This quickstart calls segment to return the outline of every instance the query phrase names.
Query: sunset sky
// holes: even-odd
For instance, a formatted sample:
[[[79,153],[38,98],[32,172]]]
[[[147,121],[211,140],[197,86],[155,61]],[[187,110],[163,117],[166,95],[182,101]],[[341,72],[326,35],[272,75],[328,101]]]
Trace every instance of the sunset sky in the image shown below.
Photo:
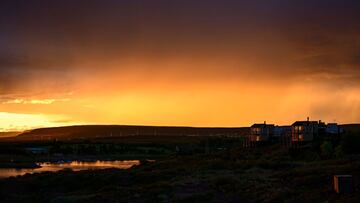
[[[295,120],[304,120],[308,116],[315,120],[321,119],[327,122],[350,123],[360,122],[360,1],[354,0],[160,0],[1,0],[0,5],[0,131],[19,130],[47,126],[58,126],[80,124],[111,124],[201,126],[247,126],[255,122],[267,122],[281,125],[290,124]]]

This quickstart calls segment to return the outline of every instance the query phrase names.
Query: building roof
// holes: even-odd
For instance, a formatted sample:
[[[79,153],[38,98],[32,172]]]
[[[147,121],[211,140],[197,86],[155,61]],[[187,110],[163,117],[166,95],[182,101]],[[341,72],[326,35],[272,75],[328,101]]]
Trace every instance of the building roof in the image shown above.
[[[307,125],[311,123],[314,124],[314,123],[318,124],[318,121],[297,121],[293,123],[292,126],[300,126]]]
[[[259,124],[254,124],[250,127],[252,128],[267,127],[274,127],[274,124],[266,124],[263,123]]]

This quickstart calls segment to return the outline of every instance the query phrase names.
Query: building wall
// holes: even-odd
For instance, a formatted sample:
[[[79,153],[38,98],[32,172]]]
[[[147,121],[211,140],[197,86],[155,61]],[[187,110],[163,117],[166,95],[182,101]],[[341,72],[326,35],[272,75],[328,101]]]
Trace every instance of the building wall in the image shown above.
[[[314,139],[318,134],[318,125],[312,122],[310,122],[310,123],[302,125],[296,126],[292,126],[292,141],[294,142],[309,141],[313,141]]]
[[[251,142],[268,141],[269,141],[271,136],[272,136],[273,132],[273,128],[271,126],[268,126],[264,127],[252,127],[251,130],[249,138]]]

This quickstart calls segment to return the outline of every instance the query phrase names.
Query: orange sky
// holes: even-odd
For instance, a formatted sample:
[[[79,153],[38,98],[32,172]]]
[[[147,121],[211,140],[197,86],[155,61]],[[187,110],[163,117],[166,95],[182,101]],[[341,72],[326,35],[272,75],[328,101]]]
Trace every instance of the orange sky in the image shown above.
[[[287,2],[271,0],[265,3],[261,1],[206,1],[193,2],[175,1],[171,2],[157,1],[150,4],[145,1],[90,1],[66,1],[59,3],[25,3],[18,5],[9,0],[0,4],[0,25],[3,31],[0,36],[0,131],[27,129],[37,127],[82,124],[123,124],[201,126],[247,126],[255,122],[267,122],[281,125],[290,124],[295,120],[304,120],[308,116],[315,120],[321,119],[328,122],[351,123],[360,122],[360,33],[358,3],[348,0],[341,2],[321,0],[317,1]]]

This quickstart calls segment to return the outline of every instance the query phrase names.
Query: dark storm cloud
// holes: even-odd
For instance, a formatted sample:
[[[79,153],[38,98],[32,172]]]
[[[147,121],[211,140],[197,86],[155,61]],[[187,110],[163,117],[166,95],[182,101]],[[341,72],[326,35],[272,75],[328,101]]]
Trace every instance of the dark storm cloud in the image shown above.
[[[335,75],[340,81],[342,76],[344,81],[349,80],[348,75],[353,74],[353,80],[360,77],[359,66],[353,58],[360,46],[360,25],[358,21],[360,18],[360,1],[304,1],[300,4],[291,0],[288,10],[284,14],[285,23],[279,28],[284,34],[284,38],[288,41],[291,48],[296,51],[296,59],[294,63],[289,65],[298,66],[295,70],[309,74],[323,73]],[[360,81],[351,81],[355,83]]]
[[[4,53],[0,57],[0,95],[13,94],[17,94],[25,92],[23,91],[28,91],[32,94],[39,91],[40,88],[44,92],[52,88],[58,89],[59,88],[64,89],[61,91],[66,91],[68,87],[67,86],[71,79],[68,69],[68,62],[64,59],[60,60],[60,61],[49,58],[42,58],[44,57],[37,58],[31,57],[27,57],[23,55],[15,55]],[[32,88],[36,88],[35,92]]]
[[[285,76],[282,80],[290,80],[294,78],[322,73],[330,75],[332,80],[354,84],[358,84],[360,75],[359,71],[360,27],[360,1],[350,0],[337,1],[333,0],[299,0],[295,1],[275,0],[264,1],[250,0],[237,1],[233,0],[223,1],[208,0],[190,1],[101,0],[70,0],[57,1],[27,0],[10,0],[0,2],[0,24],[1,28],[0,39],[0,91],[10,91],[15,86],[19,89],[34,80],[43,80],[46,76],[51,82],[63,77],[61,87],[69,83],[66,77],[78,68],[78,60],[86,58],[97,60],[99,64],[114,61],[120,63],[128,58],[134,58],[139,61],[143,60],[149,63],[163,61],[172,57],[183,58],[195,61],[204,58],[209,61],[220,59],[238,64],[249,61],[258,65],[247,69],[261,75]],[[246,68],[240,65],[229,68],[224,64],[213,77],[220,77],[228,71],[235,76],[241,75]],[[206,66],[202,67],[199,62],[198,72],[209,72]]]

